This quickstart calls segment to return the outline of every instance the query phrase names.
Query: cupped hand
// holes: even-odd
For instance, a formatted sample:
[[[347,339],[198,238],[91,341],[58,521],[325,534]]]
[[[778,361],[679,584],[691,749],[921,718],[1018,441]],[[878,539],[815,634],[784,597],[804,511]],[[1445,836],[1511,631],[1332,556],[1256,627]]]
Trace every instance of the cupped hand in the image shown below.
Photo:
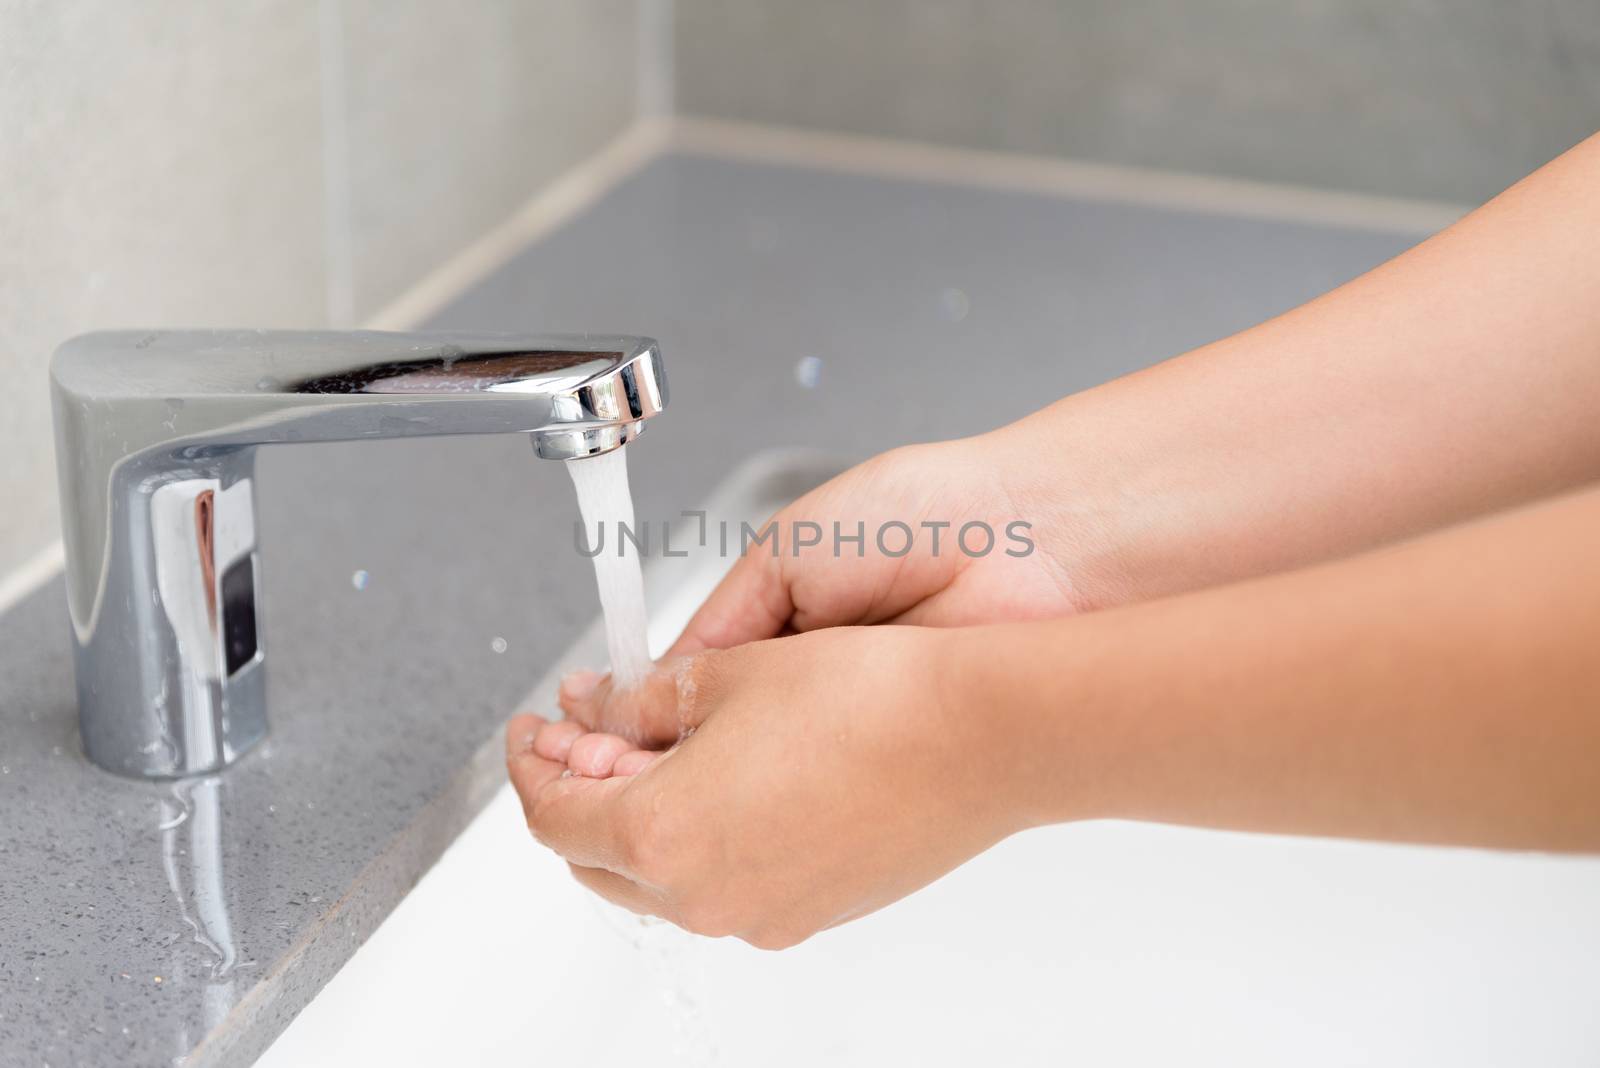
[[[619,905],[710,935],[734,935],[763,948],[787,947],[820,930],[878,909],[936,878],[1021,827],[1008,769],[1019,744],[1015,729],[973,713],[950,684],[947,645],[959,632],[903,627],[837,628],[701,653],[685,661],[672,684],[648,692],[673,707],[652,714],[684,725],[684,739],[661,754],[638,749],[617,735],[587,732],[575,721],[547,724],[536,717],[518,717],[508,728],[508,766],[533,834],[568,860],[580,881]]]
[[[1058,617],[1084,609],[1092,599],[1078,562],[1094,537],[1087,518],[1062,520],[1063,508],[1047,484],[1017,468],[1018,458],[1029,454],[1008,436],[1026,432],[1021,424],[989,435],[891,450],[852,468],[786,506],[770,521],[779,530],[779,552],[753,544],[703,603],[664,658],[662,668],[636,692],[613,692],[609,679],[584,671],[564,680],[559,700],[567,717],[640,743],[660,745],[674,741],[683,726],[672,713],[684,658],[707,649],[724,649],[775,636],[830,627],[885,623],[949,626]],[[822,543],[794,551],[790,536],[802,522],[822,531]],[[842,542],[836,555],[833,538],[835,524],[846,538],[863,533],[862,543]],[[962,527],[979,523],[963,537]]]

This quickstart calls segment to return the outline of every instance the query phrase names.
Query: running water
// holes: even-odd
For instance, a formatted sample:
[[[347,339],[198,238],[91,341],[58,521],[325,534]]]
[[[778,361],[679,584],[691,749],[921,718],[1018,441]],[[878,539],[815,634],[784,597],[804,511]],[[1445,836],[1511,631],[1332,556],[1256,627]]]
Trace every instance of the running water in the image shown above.
[[[624,446],[594,457],[565,462],[576,489],[588,546],[600,548],[593,560],[606,629],[607,642],[614,683],[624,689],[641,682],[653,667],[647,647],[647,622],[638,547],[623,537],[622,530],[634,531],[634,513],[628,481]]]
[[[653,668],[647,645],[647,621],[638,546],[622,536],[623,529],[634,530],[634,514],[623,446],[605,454],[566,463],[576,488],[588,549],[601,549],[592,556],[602,605],[613,680],[624,689],[641,682]],[[712,1034],[698,1004],[697,990],[702,984],[694,936],[644,917],[628,916],[614,906],[596,900],[604,921],[650,961],[660,980],[662,1007],[672,1026],[673,1062],[705,1067],[719,1060]]]

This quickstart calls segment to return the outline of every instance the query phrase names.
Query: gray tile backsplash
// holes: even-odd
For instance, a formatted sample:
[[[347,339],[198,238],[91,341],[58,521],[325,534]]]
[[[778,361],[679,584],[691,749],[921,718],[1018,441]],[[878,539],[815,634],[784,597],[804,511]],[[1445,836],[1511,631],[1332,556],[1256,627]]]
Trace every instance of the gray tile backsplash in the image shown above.
[[[0,475],[0,581],[56,537],[56,500],[46,368],[51,351],[64,338],[90,329],[142,325],[347,325],[369,315],[430,269],[515,210],[545,180],[587,156],[623,129],[634,117],[638,0],[485,0],[468,4],[350,0],[233,0],[226,4],[0,0]]]
[[[866,0],[676,0],[677,106],[682,113],[723,117],[1450,201],[1479,202],[1600,127],[1600,6],[1593,0],[1306,0],[1270,4],[1259,0]]]
[[[241,323],[275,325],[319,321],[324,302],[323,211],[316,18],[311,5],[253,2],[217,5],[110,4],[73,0],[50,3],[0,2],[0,235],[0,578],[55,537],[56,495],[46,365],[53,348],[69,334],[112,325]]]
[[[636,43],[637,0],[542,0],[536,3],[447,4],[421,0],[344,0],[344,71],[349,153],[349,213],[354,317],[357,321],[371,315],[417,278],[420,265],[437,264],[516,209],[543,183],[603,146],[634,118],[638,61]]]

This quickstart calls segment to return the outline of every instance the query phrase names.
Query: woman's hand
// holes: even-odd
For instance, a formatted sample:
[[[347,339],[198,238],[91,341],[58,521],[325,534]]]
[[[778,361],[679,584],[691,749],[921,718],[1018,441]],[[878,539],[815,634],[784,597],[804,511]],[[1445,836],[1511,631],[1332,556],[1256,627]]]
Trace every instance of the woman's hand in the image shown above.
[[[637,912],[658,915],[700,934],[734,935],[765,949],[793,945],[817,931],[871,912],[925,885],[1020,827],[1007,766],[1020,744],[1015,727],[973,715],[945,679],[946,643],[959,633],[918,627],[837,628],[700,654],[685,662],[676,684],[648,692],[675,707],[657,716],[681,722],[689,734],[665,754],[635,750],[614,735],[584,734],[577,725],[519,716],[508,728],[508,765],[534,835],[569,860],[578,879],[611,901]]]
[[[722,649],[792,631],[806,632],[832,626],[889,623],[947,626],[1060,616],[1078,608],[1072,562],[1063,555],[1064,538],[1046,522],[1045,503],[1021,488],[1030,481],[1013,470],[1025,454],[1005,444],[1003,432],[891,450],[850,469],[788,505],[774,517],[783,540],[779,554],[755,546],[741,558],[692,619],[668,656],[687,655],[708,648]],[[789,536],[797,522],[819,526],[822,543],[795,551]],[[834,526],[847,538],[864,531],[863,543],[845,542],[834,552]],[[962,543],[959,530],[967,523],[982,523],[992,531],[992,542],[976,526]]]
[[[742,556],[693,617],[663,661],[663,669],[636,693],[612,692],[609,678],[582,671],[564,681],[559,699],[565,714],[587,726],[658,746],[676,741],[681,726],[673,709],[681,659],[707,649],[723,649],[784,634],[841,626],[893,623],[943,627],[1057,617],[1102,604],[1108,597],[1092,578],[1099,573],[1091,546],[1099,544],[1088,510],[1063,519],[1062,496],[1017,463],[1029,453],[1008,438],[1017,427],[977,437],[894,449],[848,470],[782,509],[771,521],[779,529],[780,552],[755,546]],[[790,533],[806,522],[821,530],[822,543],[793,551]],[[833,534],[836,525],[847,538],[864,531],[863,543],[846,542],[835,556]],[[993,535],[975,526],[962,541],[962,526],[982,523]]]

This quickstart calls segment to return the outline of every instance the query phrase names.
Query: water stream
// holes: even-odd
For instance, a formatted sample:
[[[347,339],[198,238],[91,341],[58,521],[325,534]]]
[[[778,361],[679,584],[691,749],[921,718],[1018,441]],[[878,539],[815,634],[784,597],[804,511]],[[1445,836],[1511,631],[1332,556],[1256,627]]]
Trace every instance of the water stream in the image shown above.
[[[642,681],[652,668],[647,643],[647,622],[638,545],[630,538],[635,525],[624,446],[601,455],[565,463],[577,492],[588,549],[593,552],[593,563],[604,617],[611,670],[616,685],[625,689]]]
[[[566,463],[576,488],[585,531],[586,549],[591,552],[599,591],[614,682],[624,688],[641,682],[653,667],[648,650],[648,628],[638,544],[623,532],[633,531],[635,520],[623,447],[601,456]],[[717,1061],[716,1048],[695,994],[697,969],[693,936],[661,922],[631,915],[596,900],[609,926],[628,941],[658,976],[662,1008],[672,1027],[672,1062],[707,1066]]]

